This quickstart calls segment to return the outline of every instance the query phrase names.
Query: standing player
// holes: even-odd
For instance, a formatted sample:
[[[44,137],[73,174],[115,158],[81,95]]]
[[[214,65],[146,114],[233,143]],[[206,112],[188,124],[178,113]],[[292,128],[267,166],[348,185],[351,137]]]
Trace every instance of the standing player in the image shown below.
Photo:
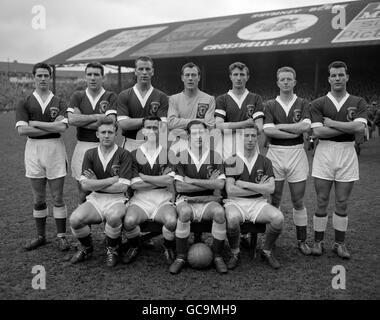
[[[132,152],[133,162],[133,172],[132,187],[135,191],[129,203],[124,220],[124,225],[127,237],[130,247],[123,257],[123,263],[130,263],[135,260],[140,250],[140,231],[139,224],[149,220],[156,221],[163,224],[162,231],[164,239],[164,255],[168,264],[172,263],[174,259],[175,231],[177,219],[176,211],[174,207],[174,186],[173,181],[174,173],[167,164],[167,150],[160,145],[158,139],[161,119],[156,116],[150,116],[143,119],[143,133],[146,138],[146,142],[137,149]]]
[[[125,194],[131,182],[132,172],[132,158],[129,152],[120,147],[115,144],[115,140],[117,132],[117,126],[113,119],[107,118],[100,121],[96,134],[99,140],[99,146],[86,151],[83,162],[83,169],[80,181],[83,190],[91,192],[86,199],[87,201],[79,206],[72,214],[70,218],[70,224],[73,235],[80,241],[81,246],[71,259],[71,263],[76,263],[81,262],[90,257],[93,251],[93,245],[89,226],[92,224],[98,224],[105,221],[105,228],[107,251],[106,262],[107,266],[112,267],[116,265],[118,261],[118,254],[121,238],[122,220],[125,214],[125,204],[127,200]]]
[[[173,151],[175,152],[183,148],[187,144],[185,131],[189,123],[194,119],[198,119],[206,124],[209,129],[214,128],[215,122],[214,116],[215,106],[215,98],[200,90],[198,86],[201,76],[200,68],[192,62],[184,64],[181,70],[181,79],[184,84],[184,90],[177,94],[170,96],[169,100],[168,119],[168,129],[173,131],[173,135],[181,137],[182,141],[179,142],[173,145]]]
[[[187,128],[190,135],[188,147],[178,153],[175,158],[169,160],[174,167],[176,172],[175,179],[175,184],[178,195],[176,205],[178,217],[176,231],[176,246],[177,256],[169,270],[171,274],[178,274],[182,269],[186,262],[188,247],[188,240],[190,233],[190,225],[192,221],[213,221],[211,233],[213,237],[212,250],[214,254],[214,264],[218,273],[227,273],[227,268],[222,257],[222,252],[226,235],[226,230],[225,213],[223,207],[212,196],[215,190],[223,190],[225,177],[222,161],[222,157],[210,149],[207,125],[202,120],[194,120],[188,123]]]
[[[276,269],[280,267],[279,263],[272,252],[275,243],[282,230],[284,218],[282,213],[275,207],[269,204],[263,196],[273,193],[275,187],[274,178],[271,161],[267,158],[258,152],[257,145],[258,127],[245,127],[243,136],[244,146],[244,150],[241,154],[238,150],[236,155],[226,160],[226,186],[227,198],[225,201],[225,208],[228,230],[228,237],[232,255],[227,265],[228,269],[233,269],[237,267],[240,262],[240,251],[239,247],[240,237],[240,224],[247,220],[256,223],[264,223],[269,225],[266,232],[266,238],[261,255],[262,259],[266,261],[270,266]]]
[[[246,89],[246,84],[249,79],[249,70],[247,66],[240,62],[234,62],[229,67],[229,76],[232,83],[232,90],[230,90],[226,93],[217,97],[216,102],[215,115],[216,127],[222,130],[223,136],[223,157],[226,159],[236,153],[232,150],[236,148],[236,129],[243,129],[247,127],[252,127],[255,123],[259,129],[259,134],[262,130],[263,126],[263,119],[264,115],[262,102],[262,98],[257,94],[250,92]]]
[[[16,111],[16,127],[19,135],[28,137],[25,149],[25,159],[26,177],[30,178],[34,200],[34,204],[33,215],[35,219],[37,231],[37,238],[34,239],[24,247],[27,250],[33,250],[42,245],[46,244],[46,220],[48,213],[46,201],[46,184],[48,183],[52,196],[54,205],[53,210],[53,215],[56,222],[58,242],[60,250],[64,251],[70,248],[65,236],[66,234],[66,224],[67,210],[63,200],[64,177],[66,176],[67,159],[65,147],[61,135],[67,128],[67,120],[64,116],[66,109],[65,102],[53,94],[49,89],[49,82],[51,75],[51,70],[50,66],[44,63],[39,63],[33,66],[33,73],[35,85],[35,89],[34,93],[18,103]]]
[[[151,80],[154,74],[153,61],[150,57],[142,56],[135,59],[135,74],[138,82],[131,88],[129,88],[121,92],[118,97],[117,110],[117,119],[121,128],[123,131],[124,140],[123,147],[129,151],[132,151],[136,149],[143,143],[142,137],[138,136],[138,132],[142,127],[143,119],[148,116],[156,116],[160,117],[164,124],[167,120],[168,102],[168,96],[151,85]]]
[[[77,91],[72,95],[69,108],[67,108],[69,124],[77,127],[77,143],[74,150],[71,163],[72,176],[76,179],[79,192],[79,205],[85,201],[87,193],[81,189],[81,185],[79,181],[81,176],[83,159],[85,152],[89,149],[98,146],[98,139],[96,135],[97,128],[104,117],[109,116],[116,120],[116,94],[112,92],[107,91],[103,88],[104,74],[104,66],[98,62],[90,62],[85,69],[85,79],[87,83],[87,90]]]
[[[323,242],[328,219],[326,210],[329,202],[330,193],[333,183],[335,187],[335,210],[332,221],[335,232],[335,242],[332,250],[341,258],[349,259],[350,255],[345,245],[345,236],[348,226],[347,203],[355,181],[359,180],[359,173],[358,160],[354,146],[355,134],[363,132],[367,122],[366,101],[362,98],[348,94],[346,87],[349,77],[346,63],[339,61],[334,61],[328,67],[329,75],[328,79],[331,90],[327,95],[314,100],[311,104],[312,128],[315,136],[319,138],[319,143],[314,154],[312,174],[317,195],[317,208],[314,218],[315,241],[312,253],[317,256],[322,255],[324,249]]]
[[[293,220],[296,227],[296,234],[298,242],[298,247],[301,253],[305,255],[311,255],[311,248],[306,244],[307,234],[307,212],[303,200],[305,192],[307,178],[309,174],[309,166],[307,157],[304,147],[303,133],[309,131],[311,122],[309,112],[308,103],[305,99],[297,97],[294,93],[294,88],[296,84],[296,73],[294,69],[290,67],[282,67],[277,70],[277,84],[280,90],[280,95],[275,99],[266,102],[264,132],[270,140],[268,151],[266,156],[272,161],[275,177],[275,190],[271,197],[271,204],[279,209],[283,190],[285,178],[288,182],[293,206]]]

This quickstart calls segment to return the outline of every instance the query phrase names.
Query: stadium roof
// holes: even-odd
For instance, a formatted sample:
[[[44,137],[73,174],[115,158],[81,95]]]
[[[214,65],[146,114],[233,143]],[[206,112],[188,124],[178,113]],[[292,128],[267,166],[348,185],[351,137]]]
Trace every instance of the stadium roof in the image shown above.
[[[148,55],[155,59],[165,58],[205,56],[310,49],[331,48],[376,45],[380,45],[380,2],[355,1],[350,2],[285,9],[275,11],[261,12],[196,20],[109,30],[61,53],[46,60],[49,64],[60,65],[68,65],[84,63],[94,60],[116,65],[123,65],[141,55]]]

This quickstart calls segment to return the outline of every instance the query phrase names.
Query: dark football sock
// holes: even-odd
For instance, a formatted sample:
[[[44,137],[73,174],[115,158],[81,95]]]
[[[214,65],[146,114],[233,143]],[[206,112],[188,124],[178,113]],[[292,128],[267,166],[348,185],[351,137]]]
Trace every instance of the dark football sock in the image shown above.
[[[276,229],[271,225],[269,225],[266,232],[266,236],[263,248],[265,250],[271,251],[277,239],[281,233],[281,230]]]
[[[57,230],[57,234],[65,234],[66,232],[66,218],[55,218],[55,221]]]
[[[46,217],[42,218],[35,218],[36,227],[37,231],[37,235],[45,238],[46,236]]]
[[[305,226],[296,226],[296,228],[297,240],[301,241],[305,241],[307,236],[307,227]]]
[[[227,235],[229,243],[231,249],[238,249],[240,244],[240,227],[239,229],[235,229],[229,230],[227,231]]]
[[[214,254],[214,256],[221,256],[222,252],[224,248],[224,240],[220,240],[213,238],[212,246],[212,250]]]
[[[106,240],[107,246],[112,247],[117,247],[119,245],[120,241],[120,237],[119,237],[115,239],[111,238],[107,236],[106,235]]]
[[[82,245],[86,248],[92,248],[93,246],[91,235],[90,233],[89,235],[86,235],[88,236],[82,238],[78,238],[78,239]]]
[[[184,238],[180,238],[176,237],[176,245],[177,257],[179,258],[186,259],[188,248],[188,237]]]

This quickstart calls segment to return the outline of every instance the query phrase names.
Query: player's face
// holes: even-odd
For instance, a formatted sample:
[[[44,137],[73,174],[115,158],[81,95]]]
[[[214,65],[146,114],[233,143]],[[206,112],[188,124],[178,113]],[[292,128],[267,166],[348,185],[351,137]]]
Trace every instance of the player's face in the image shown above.
[[[91,90],[95,92],[99,91],[101,89],[103,82],[104,77],[101,72],[101,70],[100,68],[96,68],[90,67],[86,69],[85,79],[87,83],[87,87]]]
[[[46,91],[49,90],[49,85],[50,77],[49,72],[47,69],[41,68],[37,68],[36,71],[34,78],[35,82],[35,87],[42,91]]]
[[[144,122],[143,134],[144,134],[148,141],[156,141],[157,138],[159,134],[159,126],[160,124],[158,120],[148,120]]]
[[[342,91],[346,90],[346,85],[349,79],[349,77],[347,73],[346,72],[344,67],[340,67],[342,68],[331,68],[329,72],[330,74],[328,80],[330,84],[332,92],[333,91]]]
[[[277,84],[280,90],[280,92],[285,93],[292,93],[294,88],[296,84],[296,81],[292,72],[280,72],[278,75],[278,77]]]
[[[244,145],[246,150],[251,150],[255,149],[257,141],[257,130],[254,128],[247,128],[245,129],[244,130]]]
[[[200,80],[200,76],[198,72],[198,69],[195,67],[189,68],[191,67],[186,67],[188,68],[185,68],[182,75],[181,74],[181,78],[184,84],[185,89],[190,90],[194,90],[198,88],[198,85]]]
[[[97,129],[96,136],[98,137],[100,145],[105,147],[109,147],[113,146],[115,142],[116,134],[115,127],[112,125],[107,125],[102,125]]]
[[[150,84],[152,78],[154,74],[154,70],[151,62],[150,61],[146,61],[138,60],[136,63],[135,74],[137,79],[137,83],[144,84]]]
[[[242,69],[244,70],[237,68],[233,69],[230,75],[230,79],[232,83],[232,87],[236,89],[244,89],[249,78],[248,74],[246,69]]]
[[[208,131],[203,125],[199,124],[194,124],[196,125],[192,125],[190,129],[190,140],[192,147],[197,148],[201,147],[201,146],[205,145],[205,144],[207,140],[207,131]]]

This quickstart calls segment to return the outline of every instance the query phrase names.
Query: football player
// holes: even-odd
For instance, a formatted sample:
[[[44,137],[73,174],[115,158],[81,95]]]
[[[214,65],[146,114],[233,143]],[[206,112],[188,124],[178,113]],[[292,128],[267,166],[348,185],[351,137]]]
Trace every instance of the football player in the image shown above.
[[[72,214],[70,218],[70,224],[73,235],[78,239],[81,245],[78,250],[71,259],[71,263],[76,263],[81,262],[90,257],[93,252],[93,247],[90,229],[90,225],[105,222],[106,246],[107,246],[106,261],[107,266],[112,267],[116,265],[119,259],[119,248],[121,241],[122,220],[125,214],[127,199],[125,195],[131,182],[132,174],[132,158],[130,153],[126,150],[116,145],[115,140],[117,132],[117,124],[110,118],[105,118],[100,121],[96,134],[99,140],[99,145],[98,147],[87,150],[84,157],[80,182],[83,190],[92,192],[87,197],[85,202],[78,207]]]
[[[53,94],[49,89],[49,83],[51,76],[51,67],[44,63],[39,63],[33,66],[33,75],[35,86],[34,93],[18,103],[16,110],[16,127],[19,135],[28,137],[25,148],[25,159],[26,177],[30,179],[33,193],[34,201],[33,215],[35,219],[37,231],[37,238],[33,239],[24,248],[30,251],[46,243],[46,220],[48,213],[46,201],[46,184],[48,184],[52,195],[53,203],[53,215],[56,222],[59,249],[63,251],[70,249],[66,236],[66,225],[67,209],[63,200],[64,179],[66,175],[67,158],[65,147],[61,134],[67,129],[66,106],[65,102]]]
[[[178,194],[176,202],[176,207],[178,216],[177,225],[175,233],[176,237],[176,245],[177,257],[169,269],[171,274],[177,274],[182,270],[186,263],[188,247],[188,240],[190,233],[190,225],[192,221],[212,221],[212,235],[213,239],[212,246],[214,264],[218,273],[227,273],[227,268],[222,257],[222,253],[226,236],[226,231],[225,212],[217,196],[213,196],[215,190],[223,190],[225,178],[222,156],[210,149],[208,130],[206,123],[200,120],[193,120],[188,123],[187,128],[190,135],[188,147],[177,153],[173,159],[169,159],[170,163],[175,167],[175,184]]]
[[[303,200],[305,192],[307,178],[309,174],[309,166],[304,144],[303,134],[309,131],[311,123],[308,102],[304,99],[297,96],[294,92],[294,88],[296,84],[296,73],[294,69],[290,67],[282,67],[277,70],[277,85],[280,90],[280,94],[274,99],[266,102],[264,131],[269,140],[269,147],[266,156],[272,161],[275,177],[275,190],[271,197],[271,204],[277,208],[280,207],[284,184],[286,179],[289,186],[293,208],[293,221],[296,227],[296,235],[299,249],[302,254],[307,255],[311,255],[311,248],[306,244],[307,234],[307,212]]]
[[[116,120],[116,94],[103,88],[104,74],[104,66],[98,62],[90,62],[85,69],[85,78],[87,85],[87,90],[75,91],[71,97],[70,104],[67,110],[68,116],[69,124],[77,127],[77,143],[74,150],[71,163],[72,176],[76,179],[79,193],[79,204],[84,202],[88,194],[81,189],[81,185],[79,181],[81,176],[83,159],[84,155],[87,150],[98,146],[99,142],[96,133],[97,128],[104,117],[109,116]]]
[[[263,196],[273,193],[275,186],[274,176],[271,161],[257,151],[257,138],[259,130],[255,125],[241,130],[243,132],[244,152],[237,151],[237,154],[226,160],[225,168],[226,172],[226,189],[227,197],[224,201],[227,223],[227,230],[228,238],[231,250],[231,256],[227,264],[228,269],[234,269],[240,264],[240,251],[239,247],[240,237],[240,224],[246,221],[250,221],[254,223],[263,223],[268,224],[266,231],[266,237],[261,256],[271,267],[276,269],[281,266],[273,254],[273,250],[275,243],[283,228],[284,218],[282,212],[275,207],[269,204]]]
[[[249,69],[244,63],[236,62],[229,65],[229,75],[232,85],[232,89],[216,98],[215,119],[217,128],[221,129],[223,136],[223,156],[225,160],[237,152],[232,150],[236,147],[236,129],[242,129],[246,127],[252,127],[255,123],[259,129],[259,134],[262,130],[264,113],[263,110],[262,97],[247,90],[246,84],[249,79]]]
[[[133,176],[131,188],[135,190],[134,194],[129,203],[124,220],[124,227],[126,232],[126,236],[130,245],[128,251],[123,255],[123,263],[130,263],[135,260],[140,250],[140,229],[138,225],[148,220],[155,221],[163,224],[162,231],[164,242],[164,255],[168,264],[172,263],[174,259],[175,236],[174,232],[176,227],[177,219],[176,211],[174,207],[174,171],[168,166],[167,151],[163,146],[159,144],[159,127],[162,120],[156,116],[150,116],[143,119],[143,132],[146,142],[137,149],[132,152],[133,162]]]
[[[317,198],[317,209],[313,218],[315,237],[314,246],[312,250],[313,255],[319,256],[323,254],[324,248],[323,242],[328,218],[327,212],[331,188],[335,186],[335,210],[332,221],[335,232],[335,242],[332,249],[340,258],[350,259],[350,254],[345,244],[345,236],[348,226],[347,203],[355,181],[359,180],[359,173],[358,160],[354,146],[355,135],[363,132],[367,123],[366,103],[363,98],[351,95],[347,91],[346,85],[349,79],[347,64],[340,61],[334,61],[328,66],[330,91],[324,96],[312,101],[311,106],[312,129],[315,136],[320,139],[314,155],[312,172]]]
[[[167,121],[168,102],[168,98],[166,94],[152,86],[151,82],[154,72],[153,60],[149,57],[145,56],[140,56],[135,61],[135,74],[137,83],[134,86],[123,91],[118,95],[117,104],[117,118],[119,125],[123,131],[124,140],[123,147],[129,151],[137,149],[144,141],[144,136],[137,134],[142,127],[144,117],[149,116],[159,116],[165,125]]]
[[[198,86],[201,76],[201,72],[199,67],[190,61],[189,63],[184,64],[181,70],[181,79],[184,85],[184,90],[177,94],[170,96],[169,100],[168,119],[168,129],[172,131],[171,135],[182,138],[177,143],[173,144],[172,149],[175,153],[184,148],[187,144],[187,136],[186,129],[188,125],[192,120],[197,119],[205,123],[208,127],[210,129],[214,128],[215,122],[214,116],[215,106],[215,98],[200,90]]]

